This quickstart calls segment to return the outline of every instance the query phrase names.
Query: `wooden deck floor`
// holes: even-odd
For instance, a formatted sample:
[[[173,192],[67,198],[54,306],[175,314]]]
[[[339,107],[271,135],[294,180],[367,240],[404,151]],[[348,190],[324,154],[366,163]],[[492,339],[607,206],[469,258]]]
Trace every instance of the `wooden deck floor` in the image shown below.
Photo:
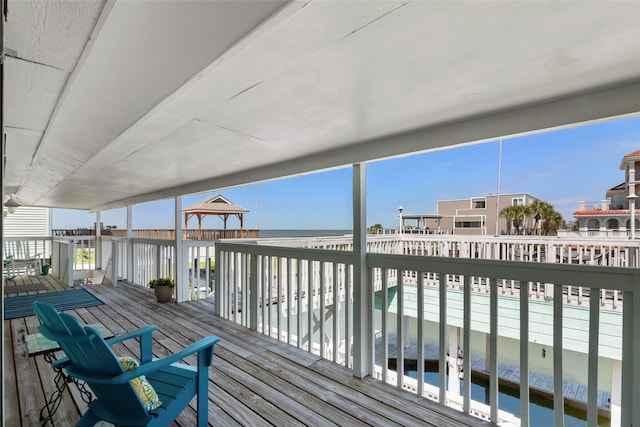
[[[86,323],[101,322],[114,333],[118,334],[149,324],[156,324],[159,330],[154,333],[154,356],[163,357],[206,335],[218,335],[222,340],[215,348],[215,355],[209,378],[209,425],[222,426],[332,426],[481,426],[490,424],[436,404],[370,378],[355,379],[348,369],[214,316],[212,302],[205,300],[178,304],[174,303],[158,304],[149,290],[125,284],[115,285],[92,285],[84,287],[103,301],[104,305],[69,311]],[[42,357],[27,358],[23,335],[37,332],[38,319],[34,316],[4,321],[4,338],[5,426],[40,426],[39,411],[54,388],[52,370]],[[73,397],[67,391],[54,419],[55,426],[74,425],[87,406],[72,385]],[[68,290],[51,276],[20,276],[6,286],[40,282],[46,283],[46,292]],[[174,425],[195,426],[195,406],[182,413]],[[122,355],[136,355],[135,346],[118,345],[115,352]],[[21,294],[7,293],[9,297]]]

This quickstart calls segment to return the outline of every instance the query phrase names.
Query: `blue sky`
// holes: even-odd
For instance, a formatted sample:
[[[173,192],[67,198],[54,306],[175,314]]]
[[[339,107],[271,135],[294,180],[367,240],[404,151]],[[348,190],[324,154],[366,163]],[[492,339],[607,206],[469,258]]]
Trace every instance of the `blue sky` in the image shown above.
[[[551,203],[568,220],[573,220],[572,213],[577,210],[579,201],[595,202],[604,199],[606,190],[624,181],[624,172],[618,168],[623,156],[640,148],[640,117],[623,119],[503,140],[500,194],[524,192]],[[437,200],[468,198],[497,192],[499,141],[368,163],[367,168],[367,225],[379,223],[387,227],[395,227],[398,219],[398,207],[403,205],[405,213],[436,213]],[[273,229],[351,229],[351,167],[236,188],[184,196],[183,208],[219,192],[234,203],[250,210],[245,216],[244,228]],[[174,228],[172,199],[133,206],[133,228]],[[82,211],[54,209],[52,213],[52,228],[90,227],[95,222],[95,215]],[[126,228],[126,212],[125,208],[101,212],[103,224]],[[221,220],[211,217],[203,221],[204,228],[222,228]],[[228,228],[239,228],[237,220],[229,219]],[[197,228],[195,218],[188,228]]]

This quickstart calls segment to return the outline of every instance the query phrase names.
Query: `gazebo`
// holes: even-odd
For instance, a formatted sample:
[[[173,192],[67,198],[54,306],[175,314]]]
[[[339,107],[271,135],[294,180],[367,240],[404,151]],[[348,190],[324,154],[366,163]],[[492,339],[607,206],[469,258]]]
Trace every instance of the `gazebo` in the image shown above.
[[[244,214],[249,212],[249,210],[236,205],[221,195],[215,195],[188,207],[182,211],[184,215],[184,222],[185,230],[188,230],[188,221],[191,217],[196,216],[198,220],[198,239],[202,239],[202,218],[208,215],[217,215],[223,219],[224,227],[225,231],[227,228],[227,221],[231,215],[238,218],[240,222],[240,230],[243,230],[243,218]]]

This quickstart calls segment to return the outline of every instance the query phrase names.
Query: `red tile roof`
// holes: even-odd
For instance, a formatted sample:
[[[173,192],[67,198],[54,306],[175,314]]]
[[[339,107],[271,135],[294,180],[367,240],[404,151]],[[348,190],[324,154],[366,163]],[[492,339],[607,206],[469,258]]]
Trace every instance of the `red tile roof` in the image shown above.
[[[637,150],[633,152],[628,154],[623,157],[620,164],[619,169],[624,170],[627,168],[627,164],[633,159],[635,159],[640,158],[640,150]]]
[[[573,213],[574,216],[579,215],[620,215],[629,214],[629,210],[627,209],[617,209],[615,210],[597,210],[581,211],[577,211]]]

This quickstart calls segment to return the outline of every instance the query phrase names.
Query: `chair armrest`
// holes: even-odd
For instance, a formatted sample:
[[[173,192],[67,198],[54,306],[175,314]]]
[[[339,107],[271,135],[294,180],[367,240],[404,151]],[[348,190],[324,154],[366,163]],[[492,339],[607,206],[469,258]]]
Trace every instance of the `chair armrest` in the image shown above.
[[[140,337],[140,357],[141,363],[146,363],[152,360],[152,332],[158,329],[156,325],[149,325],[139,329],[105,340],[109,346],[127,340]]]
[[[146,334],[150,334],[154,331],[157,330],[157,326],[153,325],[149,325],[144,327],[143,327],[133,331],[128,332],[105,340],[107,344],[112,345],[124,341],[142,336]]]
[[[205,352],[205,365],[208,366],[212,363],[213,351],[215,344],[219,342],[220,338],[216,336],[208,336],[192,344],[175,354],[140,365],[139,367],[112,378],[111,383],[115,384],[119,384],[127,382],[142,375],[146,375],[163,367],[179,361],[193,354],[198,353]]]
[[[141,360],[151,360],[151,348],[143,348],[146,336],[151,343],[151,335],[153,331],[157,330],[157,326],[153,325],[149,325],[142,328],[119,335],[105,340],[106,343],[110,346],[134,338],[141,337],[141,355],[148,353],[147,359],[141,356]],[[64,367],[69,361],[68,356],[55,361],[51,364],[52,368]]]
[[[220,338],[215,336],[208,336],[190,345],[181,351],[172,355],[143,364],[137,368],[123,373],[114,377],[109,375],[97,375],[75,370],[72,365],[65,366],[67,373],[73,377],[88,382],[103,384],[123,384],[130,381],[135,378],[154,372],[163,367],[181,360],[195,353],[205,352],[205,357],[206,367],[211,364],[215,344],[220,341]],[[58,365],[63,365],[64,358],[54,363]]]

